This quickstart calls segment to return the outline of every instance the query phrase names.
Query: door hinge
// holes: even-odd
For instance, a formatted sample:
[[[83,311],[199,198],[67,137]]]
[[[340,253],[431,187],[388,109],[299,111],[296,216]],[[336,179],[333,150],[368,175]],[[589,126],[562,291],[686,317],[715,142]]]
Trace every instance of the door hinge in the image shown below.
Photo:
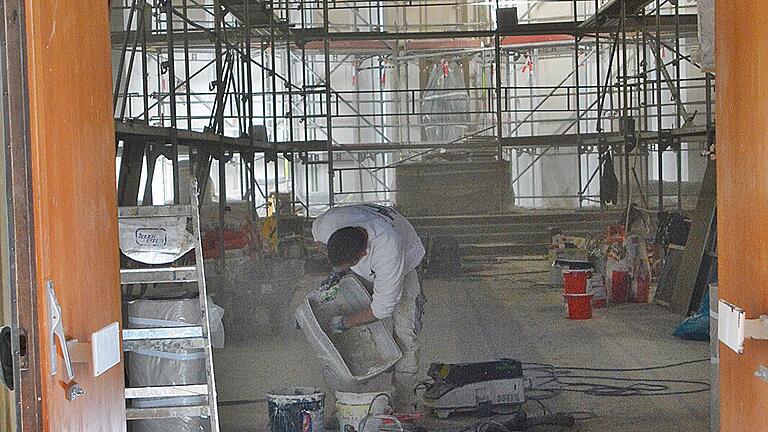
[[[23,328],[18,328],[18,347],[14,346],[14,354],[18,356],[19,368],[20,370],[25,371],[29,369],[29,360],[27,346],[27,331]]]

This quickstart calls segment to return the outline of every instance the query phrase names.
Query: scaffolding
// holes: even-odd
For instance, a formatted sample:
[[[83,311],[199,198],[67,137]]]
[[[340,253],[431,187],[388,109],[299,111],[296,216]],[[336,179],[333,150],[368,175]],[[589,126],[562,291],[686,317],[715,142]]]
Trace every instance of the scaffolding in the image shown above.
[[[710,148],[714,138],[713,75],[685,73],[698,67],[693,56],[697,27],[695,2],[650,0],[582,0],[547,2],[428,0],[166,0],[151,4],[145,0],[115,0],[112,5],[113,51],[115,59],[115,112],[120,170],[118,187],[121,205],[151,203],[157,160],[170,164],[172,201],[179,202],[183,170],[197,177],[204,191],[213,165],[217,166],[220,221],[223,217],[229,190],[238,189],[238,198],[249,202],[254,212],[265,213],[270,193],[288,193],[292,210],[308,215],[343,202],[393,202],[395,195],[394,170],[399,165],[444,152],[477,153],[510,162],[516,204],[571,201],[579,205],[607,205],[601,183],[608,165],[614,166],[619,186],[614,202],[623,205],[642,200],[645,207],[684,207],[683,160]],[[459,117],[436,109],[430,99],[458,93],[464,94],[467,109]],[[429,89],[429,72],[462,73],[464,85]],[[558,171],[567,171],[565,192],[537,190]],[[559,65],[545,83],[536,82],[539,65],[548,61]],[[462,131],[459,135],[427,133],[430,127]],[[670,157],[675,171],[673,182],[664,180]],[[236,189],[226,174],[235,169]],[[557,161],[569,161],[558,170]]]

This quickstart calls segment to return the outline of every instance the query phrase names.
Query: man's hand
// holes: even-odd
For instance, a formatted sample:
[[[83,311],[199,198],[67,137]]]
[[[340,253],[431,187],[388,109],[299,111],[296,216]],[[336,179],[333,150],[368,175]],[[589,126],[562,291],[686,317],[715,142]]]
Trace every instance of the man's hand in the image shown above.
[[[350,328],[346,324],[345,316],[336,316],[332,318],[330,328],[332,334],[340,334],[344,332]]]
[[[342,277],[346,275],[346,272],[332,271],[330,275],[326,279],[321,282],[320,287],[320,291],[325,291],[331,288],[339,282]]]

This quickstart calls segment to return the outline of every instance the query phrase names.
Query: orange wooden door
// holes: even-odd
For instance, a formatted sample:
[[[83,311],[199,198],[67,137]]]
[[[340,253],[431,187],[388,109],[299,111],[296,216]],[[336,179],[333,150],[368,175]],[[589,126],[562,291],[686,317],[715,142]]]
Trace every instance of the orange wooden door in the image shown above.
[[[768,45],[768,34],[765,30],[765,18],[768,14],[768,1],[735,2],[731,1],[716,1],[716,19],[717,179],[719,287],[720,298],[745,309],[748,319],[768,313],[768,175]],[[768,383],[752,375],[760,365],[768,365],[768,341],[746,340],[744,355],[739,355],[720,344],[721,430],[727,432],[760,432],[768,430]]]
[[[63,322],[67,337],[88,341],[91,333],[121,319],[115,175],[115,148],[111,88],[111,63],[108,0],[25,0],[25,12],[29,98],[29,124],[35,257],[36,262],[43,429],[49,431],[115,432],[125,430],[123,362],[94,378],[91,364],[75,364],[75,379],[87,393],[72,401],[67,400],[61,383],[63,360],[58,354],[59,375],[52,377],[49,331],[47,321],[46,282],[52,280],[63,311]]]

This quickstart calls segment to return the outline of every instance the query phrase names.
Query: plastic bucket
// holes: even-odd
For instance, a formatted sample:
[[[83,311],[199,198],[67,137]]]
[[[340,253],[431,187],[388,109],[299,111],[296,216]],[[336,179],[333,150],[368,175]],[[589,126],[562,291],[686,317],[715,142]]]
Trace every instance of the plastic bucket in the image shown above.
[[[563,272],[564,284],[564,294],[583,294],[587,293],[587,280],[592,270],[569,270]]]
[[[323,432],[323,413],[325,396],[320,390],[313,388],[286,388],[267,393],[267,398],[269,418],[269,432]]]
[[[618,303],[628,302],[629,294],[630,289],[629,284],[629,275],[627,271],[613,271],[611,277],[611,283],[610,298],[611,302]]]
[[[564,294],[566,302],[566,311],[568,319],[575,320],[584,320],[592,318],[592,310],[591,303],[593,294]]]
[[[588,271],[593,271],[593,265],[588,261],[569,260],[561,259],[556,259],[553,263],[550,269],[550,285],[557,286],[564,286],[564,272],[581,270]]]
[[[384,414],[389,404],[390,398],[390,394],[385,392],[367,393],[336,392],[336,400],[337,416],[340,427],[340,432],[362,432],[360,426],[362,421],[369,415]]]

